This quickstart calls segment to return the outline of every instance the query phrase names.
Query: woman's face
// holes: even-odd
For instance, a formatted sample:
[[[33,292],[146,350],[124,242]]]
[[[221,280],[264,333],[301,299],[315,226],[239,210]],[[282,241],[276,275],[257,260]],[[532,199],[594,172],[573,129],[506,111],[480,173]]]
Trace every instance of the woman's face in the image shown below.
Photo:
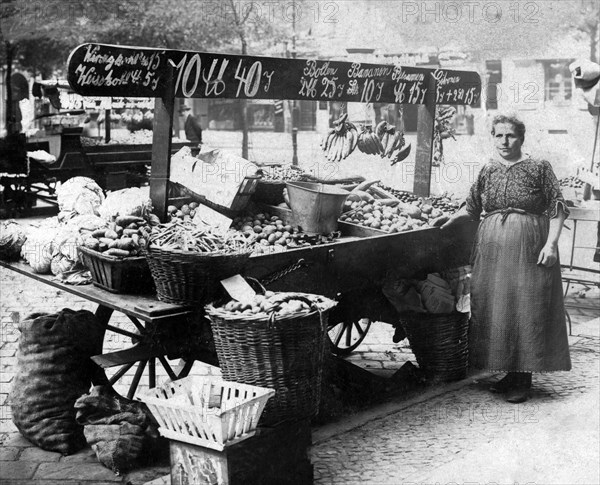
[[[521,147],[524,140],[518,136],[514,126],[510,123],[499,123],[494,126],[494,133],[493,137],[495,146],[500,156],[504,159],[508,161],[518,160],[521,155]]]

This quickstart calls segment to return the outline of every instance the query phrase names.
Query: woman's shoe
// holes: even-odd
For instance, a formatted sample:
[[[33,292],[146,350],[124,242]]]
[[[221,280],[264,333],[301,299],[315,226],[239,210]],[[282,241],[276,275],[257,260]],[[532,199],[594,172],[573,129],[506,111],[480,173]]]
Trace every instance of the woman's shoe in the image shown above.
[[[501,379],[490,386],[489,390],[493,393],[504,393],[509,391],[513,387],[517,376],[516,373],[510,372],[505,376]]]
[[[514,383],[514,388],[509,391],[506,400],[507,402],[516,404],[526,402],[529,397],[529,392],[531,388],[532,378],[531,373],[518,373]]]

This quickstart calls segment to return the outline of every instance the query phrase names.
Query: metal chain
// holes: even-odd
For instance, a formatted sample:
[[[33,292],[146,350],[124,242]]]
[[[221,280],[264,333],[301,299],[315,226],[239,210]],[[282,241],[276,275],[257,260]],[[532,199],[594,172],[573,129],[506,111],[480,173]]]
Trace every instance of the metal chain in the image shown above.
[[[265,286],[266,286],[303,267],[309,266],[307,262],[302,258],[296,262],[286,267],[281,270],[274,272],[259,281]]]

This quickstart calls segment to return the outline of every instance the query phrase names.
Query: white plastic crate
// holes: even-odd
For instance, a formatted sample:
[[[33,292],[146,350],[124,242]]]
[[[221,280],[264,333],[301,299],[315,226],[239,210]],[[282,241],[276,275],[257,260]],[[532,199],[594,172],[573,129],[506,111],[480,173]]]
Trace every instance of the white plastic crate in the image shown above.
[[[146,404],[160,425],[159,431],[161,435],[167,438],[221,451],[227,446],[237,443],[254,435],[260,417],[269,398],[275,394],[275,390],[226,381],[219,377],[209,376],[191,376],[175,381],[169,381],[161,386],[149,390],[139,397]]]

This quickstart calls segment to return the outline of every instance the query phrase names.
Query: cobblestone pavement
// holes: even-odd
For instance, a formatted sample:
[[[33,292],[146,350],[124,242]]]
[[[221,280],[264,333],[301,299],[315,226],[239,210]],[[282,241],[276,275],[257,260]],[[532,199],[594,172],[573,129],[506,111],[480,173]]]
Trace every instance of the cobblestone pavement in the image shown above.
[[[573,372],[537,376],[534,380],[534,398],[521,406],[510,405],[486,390],[491,378],[487,377],[478,381],[471,379],[453,386],[438,388],[430,397],[404,402],[404,396],[395,397],[383,413],[370,408],[348,419],[327,426],[328,430],[312,448],[312,459],[315,469],[315,484],[360,483],[368,484],[459,483],[600,483],[598,472],[598,432],[599,320],[589,326],[585,324],[598,316],[599,302],[597,298],[582,299],[571,296],[567,301],[572,319],[574,336],[570,338],[573,363]],[[66,307],[94,310],[93,304],[17,274],[0,268],[0,406],[0,484],[97,484],[120,483],[142,484],[168,473],[167,465],[149,467],[125,476],[116,476],[98,463],[92,450],[87,448],[74,455],[65,457],[35,448],[15,432],[6,400],[14,377],[18,336],[16,328],[19,318],[35,311],[55,311]],[[393,327],[376,322],[365,341],[348,360],[387,378],[408,360],[415,361],[406,343],[392,344]],[[132,342],[120,337],[105,340],[105,350],[125,348]],[[215,372],[214,368],[196,365],[193,373]],[[111,324],[127,325],[126,319],[115,314]],[[125,382],[116,388],[123,393],[132,376],[126,376]]]
[[[374,421],[313,446],[312,455],[317,484],[339,484],[488,483],[557,483],[599,483],[598,458],[598,375],[600,339],[588,337],[576,337],[572,339],[573,370],[569,372],[534,376],[533,399],[519,406],[506,403],[501,396],[491,394],[486,390],[495,378],[486,378]],[[527,447],[525,438],[536,438],[535,447]],[[551,476],[550,469],[555,474],[557,464],[563,472]],[[519,460],[511,462],[505,458],[507,454]],[[484,474],[480,468],[483,463],[489,468]],[[573,456],[574,444],[578,444],[577,455]],[[446,475],[444,470],[452,470],[452,475]],[[536,456],[532,454],[534,449],[541,453]],[[458,469],[456,462],[465,466]],[[523,469],[524,462],[531,467]],[[561,423],[561,416],[567,420]]]

